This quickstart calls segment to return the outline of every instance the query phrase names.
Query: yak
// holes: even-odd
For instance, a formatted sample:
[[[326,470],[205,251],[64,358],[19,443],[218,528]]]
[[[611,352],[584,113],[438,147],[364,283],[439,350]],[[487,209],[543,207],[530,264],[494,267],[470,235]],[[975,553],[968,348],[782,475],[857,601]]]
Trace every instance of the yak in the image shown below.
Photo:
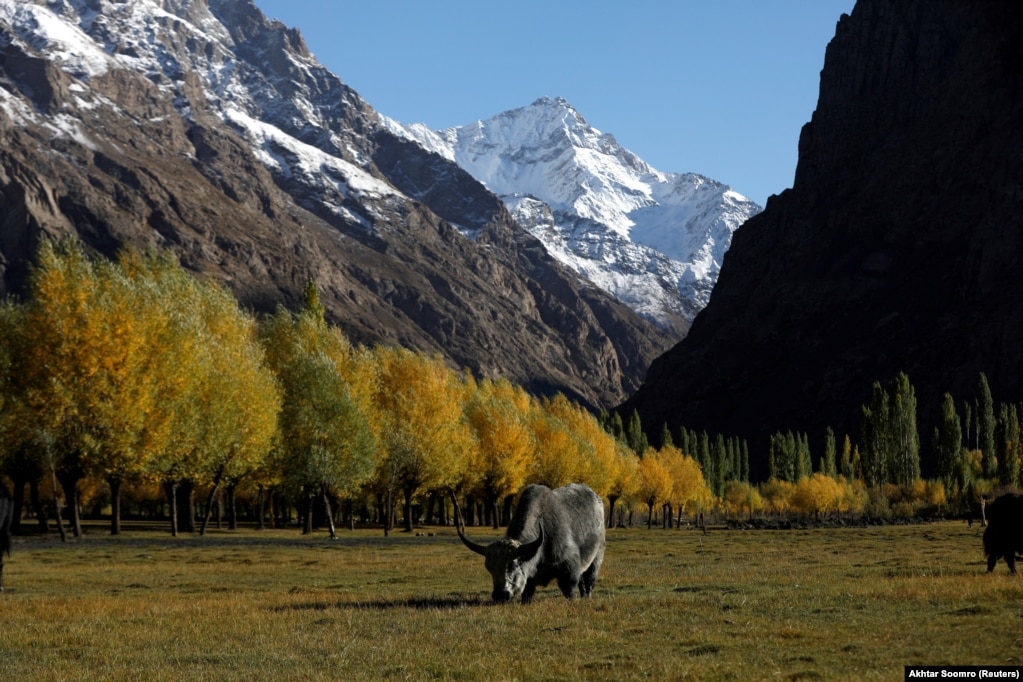
[[[498,603],[507,602],[520,595],[522,604],[531,602],[537,586],[545,586],[554,578],[565,598],[572,599],[577,588],[581,597],[589,597],[595,585],[605,551],[604,507],[601,498],[584,484],[571,484],[554,490],[542,485],[530,485],[523,490],[505,537],[486,546],[472,542],[465,536],[456,502],[456,527],[461,541],[471,550],[485,557],[485,565],[493,579],[492,600]]]
[[[3,556],[5,552],[9,557],[11,546],[11,537],[10,530],[13,519],[13,500],[6,487],[0,482],[0,591],[3,591]]]
[[[983,547],[988,560],[988,571],[992,573],[999,558],[1004,558],[1011,573],[1016,574],[1016,553],[1023,554],[1023,495],[1014,493],[1006,493],[986,504],[987,527],[983,535]]]

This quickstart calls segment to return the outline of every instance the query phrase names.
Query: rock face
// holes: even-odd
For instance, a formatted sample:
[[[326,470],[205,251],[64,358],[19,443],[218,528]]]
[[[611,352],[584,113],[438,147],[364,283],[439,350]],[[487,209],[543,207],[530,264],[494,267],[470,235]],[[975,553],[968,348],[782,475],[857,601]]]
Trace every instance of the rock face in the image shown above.
[[[819,453],[826,425],[856,438],[859,406],[867,402],[872,381],[886,382],[904,370],[916,388],[924,465],[942,394],[948,390],[960,402],[974,397],[979,372],[985,371],[998,402],[1023,399],[1023,130],[1023,7],[1019,3],[958,0],[859,0],[852,14],[841,19],[826,54],[817,109],[801,133],[794,187],[769,200],[765,209],[736,232],[708,307],[697,317],[688,337],[652,365],[645,385],[623,407],[638,410],[650,433],[659,433],[662,423],[748,437],[754,476],[766,477],[767,436],[779,430],[805,430]]]
[[[304,282],[314,278],[329,316],[357,342],[402,344],[441,355],[484,376],[502,375],[540,393],[559,391],[593,406],[615,405],[639,386],[650,360],[671,345],[666,334],[552,260],[540,243],[517,226],[500,200],[456,165],[390,133],[374,109],[314,59],[298,33],[264,17],[250,0],[37,0],[0,0],[0,271],[4,293],[23,289],[28,265],[41,237],[71,234],[108,257],[125,245],[172,249],[188,269],[223,281],[247,307],[260,311],[301,304]],[[477,239],[467,240],[455,226],[475,230]]]

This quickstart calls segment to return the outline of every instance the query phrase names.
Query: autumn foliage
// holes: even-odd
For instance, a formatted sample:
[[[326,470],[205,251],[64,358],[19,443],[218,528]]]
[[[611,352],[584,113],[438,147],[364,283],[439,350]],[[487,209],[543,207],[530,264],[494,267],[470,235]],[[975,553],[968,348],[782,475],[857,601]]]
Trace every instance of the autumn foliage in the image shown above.
[[[245,488],[262,503],[273,495],[296,506],[307,531],[317,515],[332,527],[339,502],[375,506],[388,529],[400,504],[406,530],[412,530],[415,505],[441,500],[452,491],[476,502],[495,527],[507,514],[512,497],[529,482],[555,487],[584,481],[607,501],[608,524],[645,512],[648,526],[679,527],[685,519],[713,510],[735,519],[762,514],[796,514],[817,519],[837,514],[939,508],[976,487],[984,474],[1015,482],[1021,471],[1019,411],[1005,406],[994,421],[976,420],[999,448],[996,457],[964,449],[954,404],[946,400],[946,426],[935,438],[943,455],[939,481],[920,482],[912,389],[904,375],[887,391],[878,387],[869,408],[863,457],[846,436],[840,453],[829,430],[822,459],[814,463],[806,434],[778,434],[771,439],[771,480],[751,486],[746,443],[684,429],[674,437],[665,429],[658,447],[649,444],[636,416],[595,415],[563,396],[535,397],[503,378],[477,377],[447,365],[442,358],[399,347],[358,347],[325,318],[315,285],[308,284],[303,309],[256,318],[218,284],[187,274],[171,257],[126,251],[114,262],[90,259],[77,245],[43,243],[25,300],[0,304],[0,470],[18,485],[48,481],[54,501],[66,504],[74,533],[86,498],[109,492],[112,533],[119,530],[121,491],[128,485],[135,497],[165,492],[172,520],[190,523],[193,491],[207,492],[206,521],[216,493]],[[878,479],[872,488],[863,483],[868,473]]]

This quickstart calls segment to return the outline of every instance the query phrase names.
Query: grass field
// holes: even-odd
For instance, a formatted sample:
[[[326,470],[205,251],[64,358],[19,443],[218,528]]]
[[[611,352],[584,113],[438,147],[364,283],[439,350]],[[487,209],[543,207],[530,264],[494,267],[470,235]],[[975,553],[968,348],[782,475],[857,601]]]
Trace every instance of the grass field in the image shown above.
[[[323,534],[302,537],[296,530],[213,532],[205,537],[173,538],[158,530],[132,530],[112,539],[97,525],[82,540],[62,544],[54,537],[18,537],[4,577],[8,590],[0,595],[0,678],[34,680],[615,680],[901,679],[906,664],[1023,664],[1023,582],[1000,564],[994,575],[987,575],[980,548],[980,530],[958,522],[925,525],[773,531],[714,530],[709,533],[637,529],[609,531],[605,566],[592,600],[567,602],[553,585],[539,591],[531,606],[489,604],[490,583],[480,558],[462,547],[451,529],[422,529],[433,537],[346,530],[333,543]],[[473,538],[489,542],[495,532],[475,530]]]

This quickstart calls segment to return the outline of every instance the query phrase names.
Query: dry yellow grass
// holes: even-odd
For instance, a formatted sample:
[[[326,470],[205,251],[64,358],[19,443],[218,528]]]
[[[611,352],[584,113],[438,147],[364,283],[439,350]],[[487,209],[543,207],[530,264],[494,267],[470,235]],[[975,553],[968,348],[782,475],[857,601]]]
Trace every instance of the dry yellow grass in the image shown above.
[[[493,606],[488,602],[490,584],[479,557],[465,550],[449,529],[435,529],[434,537],[382,536],[379,531],[343,532],[339,541],[287,531],[243,531],[174,539],[156,531],[132,531],[112,539],[96,528],[83,540],[62,545],[55,538],[17,538],[4,578],[9,590],[0,596],[0,669],[8,679],[55,680],[557,680],[902,679],[905,664],[1023,664],[1023,580],[1008,575],[1003,563],[994,576],[985,573],[978,528],[943,523],[913,526],[773,531],[670,531],[637,529],[609,531],[607,557],[593,600],[567,602],[553,586],[539,591],[534,604]]]

